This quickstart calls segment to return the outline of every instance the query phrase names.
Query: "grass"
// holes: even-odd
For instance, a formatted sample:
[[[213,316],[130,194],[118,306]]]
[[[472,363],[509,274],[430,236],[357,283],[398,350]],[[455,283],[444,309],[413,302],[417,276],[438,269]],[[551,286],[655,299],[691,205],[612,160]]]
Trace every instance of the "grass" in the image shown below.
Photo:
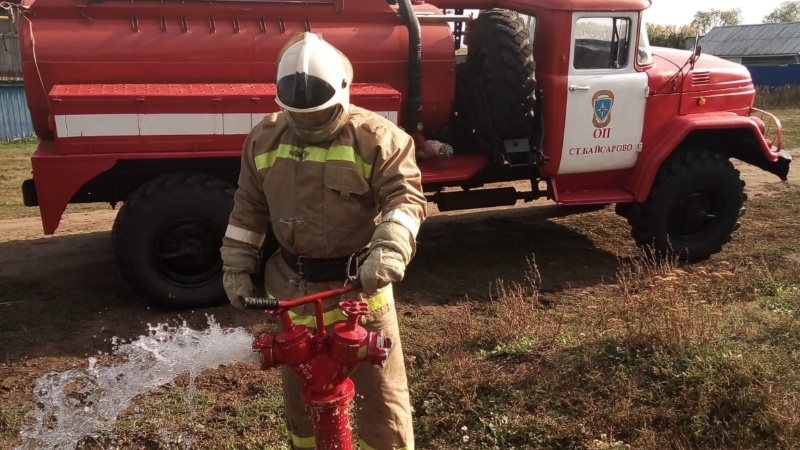
[[[422,448],[541,448],[564,449],[604,448],[677,449],[700,448],[752,449],[796,448],[800,443],[800,373],[795,369],[800,361],[800,300],[795,289],[800,283],[800,269],[778,269],[754,260],[752,265],[725,263],[686,267],[637,259],[621,265],[616,282],[588,291],[565,292],[556,307],[544,307],[534,264],[527,284],[499,286],[495,301],[450,314],[453,333],[430,336],[436,329],[426,330],[426,341],[439,339],[447,344],[437,353],[415,350],[417,368],[412,379]],[[764,291],[761,286],[779,287]],[[765,294],[777,293],[777,299]]]
[[[800,86],[795,85],[793,86],[786,86],[778,88],[771,88],[761,87],[757,88],[756,101],[757,106],[761,108],[780,109],[796,108],[800,101]]]
[[[671,261],[658,263],[639,256],[630,242],[628,226],[608,209],[544,222],[535,229],[547,236],[532,249],[527,266],[517,267],[522,276],[505,276],[486,287],[474,288],[475,281],[458,279],[457,255],[448,268],[444,255],[430,263],[420,254],[409,272],[419,280],[426,271],[436,275],[420,285],[459,281],[480,291],[463,300],[432,307],[404,301],[426,292],[405,284],[398,285],[399,313],[415,416],[418,449],[550,449],[569,450],[676,449],[800,449],[800,241],[800,188],[784,184],[774,195],[749,199],[742,227],[724,251],[707,262],[684,266]],[[79,449],[127,448],[160,449],[208,448],[237,449],[286,449],[278,374],[235,365],[204,372],[195,380],[191,406],[186,401],[188,376],[134,401],[115,424],[114,435],[83,440]],[[129,295],[104,285],[104,299],[91,290],[63,292],[56,286],[0,277],[0,297],[5,301],[45,298],[36,308],[0,310],[0,348],[26,347],[29,359],[18,364],[21,373],[54,347],[76,345],[78,336],[96,332],[85,318],[101,311],[110,324],[145,315],[143,306],[132,306]],[[0,380],[0,447],[13,447],[32,401],[30,391],[34,377],[21,381],[13,376]],[[32,143],[16,143],[0,149],[19,176],[25,176]],[[788,145],[800,146],[800,110],[777,110],[784,123]],[[21,179],[0,184],[1,217],[8,217],[13,194]],[[493,230],[511,227],[522,216],[506,215],[487,222]],[[482,262],[500,267],[501,249],[487,248]],[[506,248],[524,237],[501,235],[492,244]],[[49,320],[35,320],[36,328],[20,331],[30,317],[45,317]],[[465,225],[461,232],[487,232],[475,224]]]
[[[800,148],[800,109],[795,108],[793,109],[777,109],[772,111],[781,121],[783,128],[783,148],[793,149]]]
[[[542,288],[550,283],[533,254],[519,282],[496,281],[486,296],[439,307],[399,306],[414,411],[418,448],[433,449],[730,449],[796,449],[800,444],[800,274],[800,266],[791,262],[800,249],[800,237],[780,231],[766,235],[760,226],[745,226],[721,256],[704,263],[683,266],[671,261],[656,262],[634,255],[619,258],[613,278],[583,287]],[[285,448],[278,373],[231,366],[203,372],[195,383],[192,407],[186,401],[187,377],[139,399],[117,421],[113,437],[86,439],[81,449],[124,448],[211,448],[230,449]],[[800,228],[800,190],[794,188],[776,202],[773,197],[758,197],[748,202],[751,214],[777,230]],[[623,241],[628,229],[607,210],[560,220],[565,228],[581,228],[587,219],[597,226],[591,240]],[[25,411],[16,403],[0,416],[0,441],[13,439]],[[23,295],[37,287],[20,284],[8,288]],[[541,252],[540,257],[554,257],[559,253]],[[768,239],[770,245],[753,245]]]
[[[800,109],[796,109],[800,103],[800,86],[792,86],[774,89],[759,88],[756,95],[756,107],[768,110],[773,113],[781,120],[783,127],[783,148],[794,149],[800,147]]]
[[[27,179],[32,178],[30,158],[36,148],[38,141],[34,138],[0,143],[0,158],[3,162],[3,170],[0,174],[0,220],[16,218],[39,217],[39,208],[24,206],[21,191],[22,182]],[[101,209],[107,209],[108,205],[98,204],[76,204],[67,206],[66,213],[80,212]]]
[[[24,180],[31,177],[30,157],[35,149],[37,141],[32,139],[0,144],[0,152],[3,162],[3,170],[0,176],[0,219],[20,217],[35,217],[38,213],[38,209],[26,208],[22,202],[21,185]]]

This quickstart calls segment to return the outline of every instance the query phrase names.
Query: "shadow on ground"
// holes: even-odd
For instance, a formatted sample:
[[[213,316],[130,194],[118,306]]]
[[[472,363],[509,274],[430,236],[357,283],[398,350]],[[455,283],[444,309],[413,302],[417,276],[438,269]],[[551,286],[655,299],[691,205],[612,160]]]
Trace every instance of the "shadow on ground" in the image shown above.
[[[0,362],[11,362],[45,356],[72,356],[80,358],[111,350],[111,337],[131,339],[146,333],[148,324],[186,322],[192,327],[204,328],[210,314],[222,325],[252,327],[264,321],[260,312],[234,310],[225,304],[196,310],[170,311],[155,307],[133,296],[116,276],[109,232],[103,231],[0,243],[0,259],[5,261],[0,271]],[[439,305],[487,298],[498,278],[508,282],[524,282],[529,259],[535,255],[546,292],[597,284],[614,277],[619,263],[617,256],[597,247],[585,236],[547,218],[564,215],[564,207],[541,207],[486,211],[454,215],[439,215],[428,218],[419,237],[418,254],[408,270],[406,280],[397,287],[398,301],[408,305]]]

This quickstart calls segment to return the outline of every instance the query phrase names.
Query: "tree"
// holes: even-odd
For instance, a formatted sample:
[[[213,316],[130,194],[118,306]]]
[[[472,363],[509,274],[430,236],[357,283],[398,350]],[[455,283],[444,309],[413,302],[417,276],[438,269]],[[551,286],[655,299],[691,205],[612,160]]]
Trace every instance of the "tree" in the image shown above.
[[[697,34],[697,29],[693,26],[685,25],[680,28],[674,25],[658,25],[647,23],[647,31],[650,44],[654,46],[680,49],[684,49],[687,39],[692,38]]]
[[[774,23],[793,22],[800,21],[800,1],[784,1],[768,15],[763,18],[763,23]]]
[[[740,25],[743,19],[740,7],[735,9],[725,10],[712,9],[709,11],[697,11],[692,22],[692,25],[698,28],[702,34],[706,34],[710,29],[719,26],[725,26]]]

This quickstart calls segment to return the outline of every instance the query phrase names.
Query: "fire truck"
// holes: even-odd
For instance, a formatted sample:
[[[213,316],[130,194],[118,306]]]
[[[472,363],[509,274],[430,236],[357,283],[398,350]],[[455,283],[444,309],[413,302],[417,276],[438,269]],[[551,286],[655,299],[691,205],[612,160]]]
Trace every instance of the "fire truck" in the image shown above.
[[[746,196],[733,158],[786,179],[791,158],[781,147],[781,126],[776,116],[754,108],[755,89],[745,67],[695,51],[650,47],[642,15],[650,0],[406,0],[124,0],[17,0],[16,8],[27,99],[39,144],[31,159],[33,176],[21,185],[25,205],[39,207],[45,235],[55,234],[67,204],[93,202],[122,203],[111,232],[118,273],[142,298],[179,307],[203,305],[223,299],[219,249],[232,205],[244,137],[265,115],[278,110],[275,100],[276,53],[294,33],[317,32],[349,57],[355,68],[352,103],[378,112],[414,136],[426,195],[441,211],[506,206],[543,197],[564,205],[613,205],[630,224],[635,242],[658,255],[673,254],[687,260],[704,259],[721,250],[738,226]]]

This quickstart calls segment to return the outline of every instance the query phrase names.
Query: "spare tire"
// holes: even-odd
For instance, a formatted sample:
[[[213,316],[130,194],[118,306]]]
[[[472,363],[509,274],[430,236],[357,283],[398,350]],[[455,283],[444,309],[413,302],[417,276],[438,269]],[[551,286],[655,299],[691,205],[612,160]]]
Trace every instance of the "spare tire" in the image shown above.
[[[502,9],[493,9],[481,13],[471,26],[468,36],[467,70],[474,111],[480,118],[475,126],[483,134],[490,133],[500,139],[528,138],[535,123],[533,119],[536,96],[535,64],[532,53],[533,49],[530,37],[524,22],[516,12]]]

